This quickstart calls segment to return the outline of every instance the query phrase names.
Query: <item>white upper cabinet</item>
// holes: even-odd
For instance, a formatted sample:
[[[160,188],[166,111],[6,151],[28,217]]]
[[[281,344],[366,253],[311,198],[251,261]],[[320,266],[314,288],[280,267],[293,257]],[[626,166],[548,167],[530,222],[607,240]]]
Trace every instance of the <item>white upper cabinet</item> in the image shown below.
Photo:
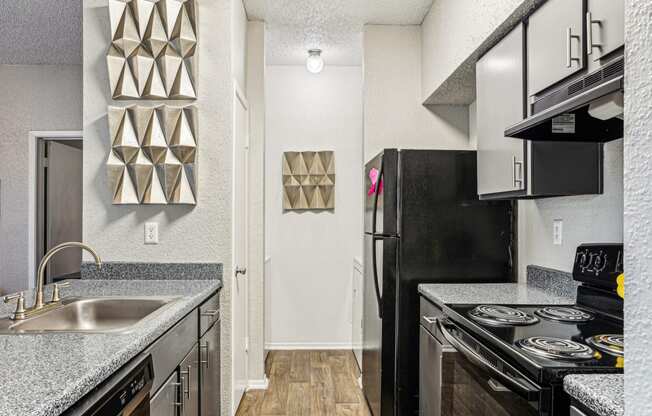
[[[600,60],[624,45],[624,0],[588,0],[588,10],[586,14],[586,24],[587,36],[586,45],[588,57],[589,72],[598,68],[601,64]]]
[[[523,52],[524,30],[522,25],[519,25],[480,59],[476,65],[477,117],[478,145],[478,191],[480,195],[520,191],[525,189],[524,154],[526,141],[504,137],[505,127],[515,124],[524,118],[524,78],[523,74],[524,62]]]
[[[529,17],[527,40],[528,95],[532,96],[572,75],[585,67],[585,42],[583,29],[585,16],[584,0],[549,0]],[[603,0],[608,2],[617,0]]]

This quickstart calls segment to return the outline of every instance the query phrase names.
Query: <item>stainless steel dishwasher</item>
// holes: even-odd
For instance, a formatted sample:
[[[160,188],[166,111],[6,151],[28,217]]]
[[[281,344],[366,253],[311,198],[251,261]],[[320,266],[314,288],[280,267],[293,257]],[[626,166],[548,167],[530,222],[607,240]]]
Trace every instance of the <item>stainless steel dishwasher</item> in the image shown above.
[[[419,354],[419,416],[442,416],[450,414],[446,409],[448,405],[443,401],[449,395],[443,394],[443,375],[446,371],[444,367],[450,367],[450,363],[455,359],[456,351],[437,330],[437,320],[443,316],[440,310],[435,306],[421,298],[420,303],[420,311]]]

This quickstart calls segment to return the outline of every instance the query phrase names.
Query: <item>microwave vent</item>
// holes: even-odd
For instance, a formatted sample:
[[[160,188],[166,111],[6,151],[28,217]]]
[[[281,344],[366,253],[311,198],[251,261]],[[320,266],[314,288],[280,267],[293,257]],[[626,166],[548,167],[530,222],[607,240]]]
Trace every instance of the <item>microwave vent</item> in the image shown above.
[[[568,95],[572,95],[580,91],[584,88],[584,84],[583,79],[572,84],[568,87]]]
[[[599,71],[589,75],[584,79],[585,87],[588,87],[595,84],[599,82],[603,79],[603,76],[602,71]]]
[[[624,61],[625,60],[621,59],[609,65],[608,65],[604,68],[603,69],[603,78],[607,78],[615,74],[622,73],[624,70]]]

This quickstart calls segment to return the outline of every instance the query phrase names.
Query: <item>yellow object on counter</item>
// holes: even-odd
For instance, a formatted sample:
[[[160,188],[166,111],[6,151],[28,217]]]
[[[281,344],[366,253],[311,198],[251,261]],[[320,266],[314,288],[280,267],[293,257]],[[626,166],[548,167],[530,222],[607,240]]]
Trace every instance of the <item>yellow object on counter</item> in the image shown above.
[[[617,277],[617,285],[618,283],[617,289],[617,293],[620,297],[624,299],[624,272]]]

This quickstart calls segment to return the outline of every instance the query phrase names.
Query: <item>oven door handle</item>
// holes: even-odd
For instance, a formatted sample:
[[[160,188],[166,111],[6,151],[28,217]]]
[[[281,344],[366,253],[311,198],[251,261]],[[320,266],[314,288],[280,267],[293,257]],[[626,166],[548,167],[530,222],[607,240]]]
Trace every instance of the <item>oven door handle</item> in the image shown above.
[[[490,373],[492,377],[498,381],[510,390],[524,397],[528,400],[533,400],[537,398],[540,392],[539,389],[522,380],[517,379],[500,371],[488,361],[469,347],[463,342],[458,339],[447,330],[446,326],[455,326],[448,321],[444,322],[438,318],[437,325],[439,330],[446,340],[461,354],[472,363]]]

